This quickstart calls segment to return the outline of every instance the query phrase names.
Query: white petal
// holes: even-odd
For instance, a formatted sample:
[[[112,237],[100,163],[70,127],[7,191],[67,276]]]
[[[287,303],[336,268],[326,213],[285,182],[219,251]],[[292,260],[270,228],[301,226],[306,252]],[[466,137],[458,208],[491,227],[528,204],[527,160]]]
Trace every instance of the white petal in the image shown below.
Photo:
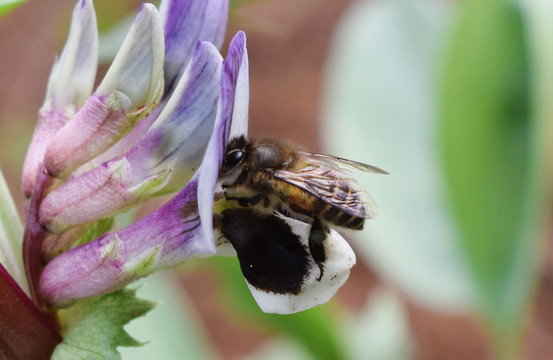
[[[164,41],[162,24],[160,16],[156,8],[150,4],[143,4],[141,10],[138,15],[113,62],[96,92],[99,95],[111,94],[115,89],[127,95],[132,101],[132,109],[157,101],[163,89],[163,75]]]
[[[48,83],[45,105],[49,106],[51,100],[52,109],[59,112],[64,112],[66,107],[70,105],[82,106],[92,90],[96,74],[98,57],[98,36],[95,11],[91,0],[78,1],[74,8],[69,35],[59,60],[54,64]]]
[[[320,268],[310,257],[309,261],[311,270],[305,279],[300,294],[277,294],[260,290],[248,283],[249,288],[256,301],[262,310],[267,313],[288,314],[299,312],[325,303],[330,300],[349,277],[350,270],[356,263],[355,254],[344,238],[332,228],[326,240],[325,249],[327,258],[324,264],[324,270],[323,277],[319,280]],[[293,232],[300,237],[303,245],[308,248],[310,225],[300,221],[280,216],[291,227]]]
[[[232,79],[235,83],[232,116],[232,124],[230,129],[229,140],[241,136],[247,136],[248,132],[249,89],[249,63],[246,45],[246,37],[244,32],[240,31],[234,37],[229,48],[229,52],[228,59],[236,58],[235,63],[225,60],[225,71],[229,72],[233,71],[237,77]],[[238,64],[238,69],[232,69]]]

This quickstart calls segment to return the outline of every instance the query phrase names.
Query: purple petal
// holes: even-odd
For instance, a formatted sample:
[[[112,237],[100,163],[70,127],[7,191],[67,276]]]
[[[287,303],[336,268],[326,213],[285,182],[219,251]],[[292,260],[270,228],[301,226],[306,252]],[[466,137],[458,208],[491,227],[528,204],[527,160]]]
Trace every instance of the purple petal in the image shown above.
[[[190,179],[199,166],[213,128],[220,89],[222,57],[211,43],[199,42],[190,66],[154,126],[138,144],[124,157],[124,162],[119,158],[107,162],[77,177],[68,179],[58,188],[48,194],[41,207],[40,217],[43,225],[51,232],[59,233],[77,225],[112,216],[138,204],[145,200],[165,185],[175,164],[179,167],[177,173],[171,177],[175,180],[171,188],[182,188]]]
[[[219,168],[232,126],[236,126],[233,121],[234,95],[245,89],[238,86],[241,71],[244,71],[243,63],[247,64],[244,35],[240,32],[230,46],[234,49],[226,60],[227,71],[221,80],[221,87],[227,90],[225,98],[220,100],[216,124],[200,169],[184,189],[170,201],[155,212],[128,227],[106,235],[92,242],[70,250],[53,259],[45,268],[40,281],[41,291],[49,302],[56,306],[66,306],[75,300],[108,292],[122,287],[134,280],[159,270],[175,266],[194,256],[202,256],[215,253],[215,243],[213,237],[212,216],[214,190],[218,175]],[[236,120],[237,127],[244,130],[244,117]]]
[[[160,7],[160,11],[166,34],[164,68],[166,95],[170,95],[188,64],[194,52],[194,48],[199,40],[208,41],[220,47],[223,41],[228,15],[228,0],[164,0]],[[137,144],[157,118],[160,112],[166,105],[168,99],[166,96],[150,115],[145,118],[125,137],[102,155],[94,163],[101,163],[124,154]]]
[[[127,155],[137,178],[145,178],[166,168],[175,162],[175,173],[170,184],[171,188],[182,188],[189,180],[200,164],[213,128],[215,120],[220,89],[222,58],[215,47],[209,42],[198,42],[195,52],[190,64],[164,109],[152,127],[140,142]]]
[[[44,152],[56,132],[61,129],[78,107],[82,106],[86,99],[91,93],[96,74],[98,51],[98,38],[94,8],[91,0],[82,0],[74,8],[71,26],[68,38],[61,55],[54,65],[49,78],[46,97],[45,101],[39,113],[38,121],[24,163],[22,175],[22,186],[24,195],[30,198],[36,179],[38,164],[43,161]]]
[[[214,253],[214,245],[206,242],[199,232],[200,219],[197,213],[197,191],[198,179],[196,175],[187,186],[169,202],[153,213],[128,227],[106,235],[92,242],[70,250],[55,258],[46,266],[40,281],[41,290],[48,302],[56,306],[65,306],[77,299],[88,297],[119,289],[134,280],[165,268],[173,267],[194,256]]]
[[[128,134],[104,152],[91,161],[93,165],[98,165],[115,158],[124,155],[134,147],[142,138],[155,121],[163,109],[165,102],[162,100],[152,111],[151,113],[141,120],[139,122]]]
[[[162,0],[160,7],[160,12],[163,20],[165,33],[165,62],[164,66],[167,94],[176,84],[177,80],[184,71],[192,55],[198,41],[208,41],[214,44],[218,49],[222,45],[228,18],[228,0]]]
[[[50,231],[54,233],[60,233],[72,227],[112,216],[131,208],[146,200],[159,190],[164,187],[171,172],[170,169],[163,170],[138,184],[133,184],[133,170],[125,157],[112,160],[78,177],[69,179],[46,196],[41,204],[39,216],[41,223]]]
[[[26,198],[30,197],[36,182],[37,171],[39,163],[43,162],[45,151],[55,134],[64,126],[68,119],[66,114],[52,111],[44,111],[40,110],[38,121],[34,131],[32,139],[27,152],[23,166],[22,177],[22,189]]]
[[[221,83],[221,95],[219,103],[218,118],[199,171],[199,212],[202,219],[202,231],[205,237],[210,243],[214,243],[213,232],[213,198],[219,171],[228,141],[234,136],[247,135],[249,91],[248,82],[248,62],[245,32],[238,32],[230,43],[228,55],[224,62]]]
[[[161,96],[163,87],[163,55],[164,51],[162,26],[160,17],[155,7],[150,4],[144,4],[106,75],[96,90],[95,94],[91,95],[83,107],[56,135],[47,149],[44,162],[48,171],[52,176],[64,178],[79,166],[103,153],[133,129],[141,119],[152,111]]]
[[[44,164],[50,175],[63,178],[67,176],[75,169],[102,152],[123,136],[125,129],[129,127],[129,120],[126,115],[130,105],[130,101],[125,95],[115,91],[112,96],[101,96],[91,95],[85,104],[69,122],[60,130],[56,133],[46,150],[44,158]]]

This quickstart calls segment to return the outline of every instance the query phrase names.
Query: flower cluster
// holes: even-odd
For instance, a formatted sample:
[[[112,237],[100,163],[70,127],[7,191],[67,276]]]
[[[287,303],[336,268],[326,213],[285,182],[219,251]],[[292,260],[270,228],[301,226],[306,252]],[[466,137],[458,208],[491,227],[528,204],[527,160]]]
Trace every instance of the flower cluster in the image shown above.
[[[69,37],[61,55],[52,69],[46,96],[23,168],[23,192],[29,199],[24,250],[26,270],[36,297],[42,297],[51,306],[64,307],[76,300],[120,289],[134,280],[159,270],[173,267],[193,257],[213,255],[217,252],[214,234],[214,195],[228,139],[247,135],[249,89],[248,84],[248,62],[245,33],[239,32],[231,41],[226,59],[220,55],[228,14],[228,0],[162,0],[159,12],[152,4],[143,4],[119,51],[101,82],[93,92],[97,65],[98,37],[92,0],[79,0],[74,10]],[[343,283],[355,261],[355,256],[345,241],[333,230],[327,247],[330,251],[327,278],[306,277],[300,293],[292,295],[268,293],[249,286],[264,311],[286,313],[299,311],[327,301]],[[81,236],[99,229],[114,216],[140,204],[151,197],[178,191],[176,195],[158,210],[125,228],[109,232],[101,231],[95,240],[79,245]],[[292,219],[285,219],[296,234],[306,242],[309,225]],[[37,257],[49,262],[40,272]]]

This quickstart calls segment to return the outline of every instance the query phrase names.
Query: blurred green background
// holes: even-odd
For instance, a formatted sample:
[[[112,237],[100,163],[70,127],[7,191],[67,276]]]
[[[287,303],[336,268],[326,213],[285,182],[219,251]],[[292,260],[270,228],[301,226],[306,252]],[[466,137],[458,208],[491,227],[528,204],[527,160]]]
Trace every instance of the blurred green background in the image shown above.
[[[331,303],[293,316],[264,315],[257,308],[242,279],[235,259],[192,260],[173,272],[165,272],[143,280],[138,295],[162,302],[154,311],[127,326],[132,336],[151,343],[142,348],[121,350],[125,359],[282,359],[547,359],[553,357],[553,256],[551,244],[551,149],[553,102],[553,2],[541,1],[468,0],[453,2],[433,0],[270,0],[233,2],[227,39],[240,29],[247,32],[250,63],[250,134],[286,137],[310,149],[376,165],[390,172],[391,176],[363,175],[359,179],[380,205],[382,217],[368,222],[364,231],[347,235],[359,258],[349,280]],[[44,93],[49,70],[67,35],[73,0],[31,0],[0,19],[0,165],[22,215],[24,205],[19,185],[22,163]],[[104,71],[128,24],[141,2],[96,0]]]

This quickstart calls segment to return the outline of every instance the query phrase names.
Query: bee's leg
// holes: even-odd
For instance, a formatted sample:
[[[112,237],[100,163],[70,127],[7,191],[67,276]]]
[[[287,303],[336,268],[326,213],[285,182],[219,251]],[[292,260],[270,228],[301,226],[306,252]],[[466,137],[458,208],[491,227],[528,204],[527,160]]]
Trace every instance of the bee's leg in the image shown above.
[[[249,202],[250,206],[253,206],[257,204],[267,196],[264,194],[259,194],[252,197]]]
[[[227,201],[232,200],[236,200],[240,206],[244,207],[248,207],[256,205],[258,203],[265,198],[265,194],[259,194],[254,196],[250,198],[246,197],[236,197],[228,196],[225,192],[225,196]]]
[[[328,231],[328,228],[322,223],[318,217],[314,217],[311,227],[309,237],[309,248],[312,257],[315,262],[318,266],[320,270],[320,274],[317,279],[319,282],[322,278],[324,273],[324,262],[326,258],[324,243],[326,239]]]

